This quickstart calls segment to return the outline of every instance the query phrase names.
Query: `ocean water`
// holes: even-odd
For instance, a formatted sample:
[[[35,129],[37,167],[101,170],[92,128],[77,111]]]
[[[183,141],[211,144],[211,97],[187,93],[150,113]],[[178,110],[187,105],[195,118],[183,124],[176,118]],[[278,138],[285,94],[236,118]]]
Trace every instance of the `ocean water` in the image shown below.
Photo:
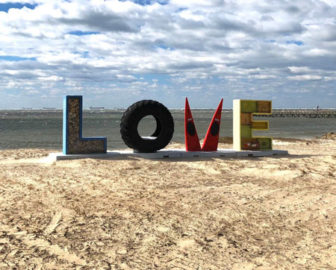
[[[62,111],[0,111],[0,149],[37,148],[58,149],[62,148]],[[298,138],[313,138],[332,131],[336,131],[336,118],[323,119],[321,118],[316,119],[298,118],[262,118],[270,121],[270,129],[266,132],[254,132],[254,136],[263,135],[273,137]],[[83,116],[83,137],[107,136],[108,141],[108,149],[121,149],[126,147],[121,139],[119,127],[122,111],[111,111],[96,112],[98,111],[84,111]],[[215,110],[193,110],[193,115],[200,140],[204,137],[213,114]],[[175,130],[172,142],[184,143],[184,112],[179,110],[172,110],[175,126]],[[232,136],[232,111],[223,111],[221,125],[220,136]],[[139,123],[139,131],[142,136],[149,136],[155,129],[155,122],[151,117],[147,117]]]

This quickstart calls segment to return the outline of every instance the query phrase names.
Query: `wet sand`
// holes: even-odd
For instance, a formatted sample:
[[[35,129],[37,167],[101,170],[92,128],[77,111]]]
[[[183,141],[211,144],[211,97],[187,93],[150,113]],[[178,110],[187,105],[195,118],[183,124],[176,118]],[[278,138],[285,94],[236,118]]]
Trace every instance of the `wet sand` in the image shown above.
[[[274,149],[289,150],[290,156],[276,157],[233,159],[222,158],[218,159],[168,160],[146,160],[141,158],[113,159],[105,160],[91,159],[49,162],[43,159],[52,151],[28,149],[0,151],[0,269],[203,269],[336,269],[336,140],[332,137],[307,141],[275,141]],[[220,148],[231,148],[233,145],[221,143]],[[183,147],[172,143],[171,148]]]

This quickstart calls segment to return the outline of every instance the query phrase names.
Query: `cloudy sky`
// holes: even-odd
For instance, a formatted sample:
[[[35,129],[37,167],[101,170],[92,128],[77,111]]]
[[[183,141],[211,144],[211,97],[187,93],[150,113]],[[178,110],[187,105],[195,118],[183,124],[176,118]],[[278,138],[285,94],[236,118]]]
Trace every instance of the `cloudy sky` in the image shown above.
[[[1,0],[0,5],[0,109],[30,107],[62,107],[63,95],[84,95],[84,106],[102,106],[110,108],[126,107],[141,99],[156,99],[173,109],[183,107],[185,96],[189,97],[192,108],[215,108],[223,96],[226,109],[232,107],[232,99],[272,99],[274,108],[289,107],[336,107],[336,0],[121,0],[10,0]]]

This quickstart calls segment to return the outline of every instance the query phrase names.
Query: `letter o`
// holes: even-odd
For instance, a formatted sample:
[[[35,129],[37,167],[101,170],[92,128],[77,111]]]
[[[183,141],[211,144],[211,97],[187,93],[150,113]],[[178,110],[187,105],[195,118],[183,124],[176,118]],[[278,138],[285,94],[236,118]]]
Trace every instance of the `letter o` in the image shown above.
[[[142,152],[146,153],[155,152],[167,146],[171,140],[174,132],[174,121],[172,116],[169,110],[162,104],[156,101],[152,100],[143,100],[135,103],[128,108],[124,113],[121,119],[120,128],[121,137],[126,145],[131,148],[138,152]],[[141,120],[145,117],[151,115],[156,119],[156,127],[155,131],[152,136],[148,138],[140,136],[138,130],[138,125]]]

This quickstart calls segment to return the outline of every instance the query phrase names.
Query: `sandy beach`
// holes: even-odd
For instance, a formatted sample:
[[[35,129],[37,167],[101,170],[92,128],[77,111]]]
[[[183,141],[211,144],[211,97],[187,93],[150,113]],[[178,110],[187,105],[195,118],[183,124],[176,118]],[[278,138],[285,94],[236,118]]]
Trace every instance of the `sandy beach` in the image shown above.
[[[93,159],[47,162],[44,158],[52,151],[31,149],[15,150],[2,150],[0,154],[0,269],[193,269],[197,270],[220,269],[240,270],[257,269],[336,269],[336,136],[329,136],[324,138],[298,141],[292,140],[275,140],[274,149],[289,150],[290,156],[276,157],[232,159],[225,158],[150,160],[140,158],[114,159]],[[221,143],[219,148],[233,148],[230,144]],[[171,143],[170,148],[184,147]]]

